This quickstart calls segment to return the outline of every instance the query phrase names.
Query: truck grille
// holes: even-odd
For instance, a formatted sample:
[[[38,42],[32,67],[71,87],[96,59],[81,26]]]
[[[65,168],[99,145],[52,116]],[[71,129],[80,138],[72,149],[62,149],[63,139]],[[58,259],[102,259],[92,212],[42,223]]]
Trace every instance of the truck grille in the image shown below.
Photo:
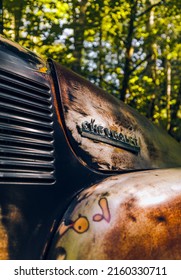
[[[53,114],[50,88],[43,84],[35,82],[18,75],[0,69],[0,185],[15,185],[20,184],[37,185],[51,185],[55,183],[54,172],[54,157],[53,134]]]

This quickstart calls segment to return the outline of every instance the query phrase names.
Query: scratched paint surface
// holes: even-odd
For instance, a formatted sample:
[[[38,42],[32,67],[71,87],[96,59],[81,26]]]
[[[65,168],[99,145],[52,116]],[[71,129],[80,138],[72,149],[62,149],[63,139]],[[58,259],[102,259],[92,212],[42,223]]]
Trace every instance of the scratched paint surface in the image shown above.
[[[181,146],[169,136],[159,129],[133,109],[118,100],[74,73],[55,63],[56,70],[59,80],[60,95],[62,105],[59,109],[63,114],[65,122],[65,130],[71,145],[75,153],[84,164],[96,169],[106,171],[113,171],[156,168],[164,168],[181,166]],[[111,130],[130,139],[135,139],[138,144],[140,150],[137,155],[126,149],[114,146],[114,143],[111,145],[101,142],[106,130]],[[92,139],[88,137],[82,137],[80,130],[82,124],[94,122],[92,130],[94,134],[98,134],[97,130],[100,130],[100,140]]]
[[[102,182],[82,192],[70,206],[63,218],[58,229],[51,249],[48,258],[65,259],[181,259],[181,169],[170,169],[164,170],[145,171],[136,173],[120,175],[109,178]],[[77,222],[77,229],[74,228]]]

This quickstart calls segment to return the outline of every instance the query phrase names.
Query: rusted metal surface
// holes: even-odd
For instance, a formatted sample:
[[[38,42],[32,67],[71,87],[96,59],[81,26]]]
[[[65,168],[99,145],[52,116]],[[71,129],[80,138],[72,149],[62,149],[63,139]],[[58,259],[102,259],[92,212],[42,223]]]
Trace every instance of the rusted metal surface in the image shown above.
[[[168,169],[164,170],[145,171],[129,174],[120,175],[109,178],[102,182],[82,192],[72,204],[65,214],[59,227],[49,254],[48,258],[67,259],[181,259],[181,169]]]
[[[27,224],[25,220],[22,212],[20,208],[13,204],[6,204],[6,206],[5,207],[1,207],[0,216],[0,258],[1,260],[10,259],[12,255],[15,255],[17,250],[19,250],[21,246],[20,245],[19,236],[17,236],[17,232],[20,235],[27,230],[26,229]]]
[[[61,105],[59,109],[62,113],[62,118],[64,118],[64,128],[74,151],[80,159],[88,166],[98,170],[111,171],[142,169],[159,168],[181,166],[181,145],[176,142],[164,132],[157,128],[150,122],[131,108],[79,76],[63,67],[55,63],[55,68],[58,78],[58,85],[60,92]],[[127,142],[129,149],[118,147],[115,143],[109,144],[110,140]],[[130,150],[130,145],[134,148],[138,145],[138,151],[135,153]],[[88,136],[81,134],[83,126],[86,130]]]
[[[0,210],[0,260],[4,260],[9,259],[8,244],[8,236],[5,228],[2,222],[2,221],[4,218],[2,214],[1,208]]]

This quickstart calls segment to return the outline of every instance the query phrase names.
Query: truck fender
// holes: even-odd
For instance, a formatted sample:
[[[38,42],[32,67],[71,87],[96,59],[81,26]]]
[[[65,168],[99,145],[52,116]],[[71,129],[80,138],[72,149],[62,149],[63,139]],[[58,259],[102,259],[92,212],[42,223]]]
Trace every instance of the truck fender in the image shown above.
[[[103,181],[84,190],[76,197],[69,207],[62,219],[54,237],[47,256],[48,259],[118,259],[181,259],[181,168],[175,168],[173,169],[153,170],[130,173],[109,177]]]

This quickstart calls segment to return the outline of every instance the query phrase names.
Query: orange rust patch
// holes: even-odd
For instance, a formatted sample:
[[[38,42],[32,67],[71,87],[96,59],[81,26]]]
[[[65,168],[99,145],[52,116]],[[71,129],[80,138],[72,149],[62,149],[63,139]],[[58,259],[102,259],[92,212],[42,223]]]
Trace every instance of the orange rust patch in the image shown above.
[[[163,204],[158,207],[142,208],[133,203],[128,202],[120,206],[120,211],[116,223],[111,230],[107,233],[103,242],[105,257],[107,259],[181,259],[181,197]]]

